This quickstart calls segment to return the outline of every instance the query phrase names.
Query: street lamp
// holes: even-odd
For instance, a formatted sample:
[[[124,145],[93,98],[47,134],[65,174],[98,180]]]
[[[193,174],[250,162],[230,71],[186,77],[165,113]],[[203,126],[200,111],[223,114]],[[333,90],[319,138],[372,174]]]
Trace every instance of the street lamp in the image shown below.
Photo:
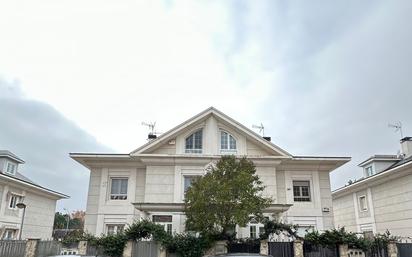
[[[26,204],[22,203],[17,203],[16,205],[19,209],[23,209],[23,212],[21,224],[20,228],[19,239],[20,241],[22,238],[22,234],[24,221],[26,208]]]
[[[67,218],[66,229],[66,233],[65,234],[69,233],[68,232],[69,227],[70,217],[69,211],[65,208],[62,209],[65,210],[67,214]]]

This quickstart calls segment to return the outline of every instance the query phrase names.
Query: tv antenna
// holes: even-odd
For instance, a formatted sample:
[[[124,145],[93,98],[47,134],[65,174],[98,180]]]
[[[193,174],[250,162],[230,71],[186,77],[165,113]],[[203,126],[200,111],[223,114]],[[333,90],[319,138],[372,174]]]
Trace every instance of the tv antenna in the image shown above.
[[[400,132],[401,138],[401,139],[403,138],[402,123],[399,121],[393,124],[389,123],[388,126],[388,127],[393,128],[395,128],[395,132]]]
[[[146,126],[149,128],[149,133],[150,135],[154,135],[155,133],[154,129],[156,124],[156,122],[149,123],[145,122],[142,122],[141,125]]]
[[[260,130],[259,131],[259,134],[260,132],[263,138],[264,135],[264,126],[262,122],[260,125],[252,125],[252,128]]]

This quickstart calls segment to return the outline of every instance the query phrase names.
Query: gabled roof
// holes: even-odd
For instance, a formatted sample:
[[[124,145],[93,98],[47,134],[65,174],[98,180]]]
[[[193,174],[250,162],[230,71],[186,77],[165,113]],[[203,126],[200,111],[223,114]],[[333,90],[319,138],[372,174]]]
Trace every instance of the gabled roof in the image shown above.
[[[130,153],[130,155],[137,155],[143,153],[148,150],[154,148],[160,144],[176,136],[178,133],[211,115],[213,115],[235,127],[250,137],[282,156],[290,157],[293,156],[286,151],[271,142],[266,140],[258,134],[235,120],[213,107],[211,107],[189,119],[168,131],[164,133],[157,138],[149,142],[138,148]]]

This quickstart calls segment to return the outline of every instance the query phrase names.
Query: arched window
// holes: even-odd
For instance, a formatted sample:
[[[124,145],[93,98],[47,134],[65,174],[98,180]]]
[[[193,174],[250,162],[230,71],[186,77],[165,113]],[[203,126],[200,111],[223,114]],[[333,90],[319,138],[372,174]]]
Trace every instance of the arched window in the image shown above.
[[[185,143],[185,152],[188,153],[202,153],[202,129],[200,129],[186,138]]]
[[[236,145],[236,141],[234,137],[228,133],[224,131],[221,131],[221,136],[220,145],[221,153],[236,153],[237,151]]]

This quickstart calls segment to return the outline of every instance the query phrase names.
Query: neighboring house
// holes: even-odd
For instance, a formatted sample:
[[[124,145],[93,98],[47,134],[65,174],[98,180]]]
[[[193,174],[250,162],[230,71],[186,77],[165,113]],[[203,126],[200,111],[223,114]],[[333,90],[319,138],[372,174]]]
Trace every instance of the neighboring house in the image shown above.
[[[135,219],[146,218],[163,225],[168,232],[183,232],[185,228],[184,203],[184,193],[195,177],[204,175],[206,167],[215,162],[223,155],[245,156],[254,162],[259,177],[266,186],[264,194],[273,198],[273,204],[264,211],[265,215],[277,217],[299,225],[302,231],[311,227],[321,230],[333,228],[332,202],[329,173],[351,159],[346,157],[322,157],[294,156],[270,142],[270,138],[264,138],[216,109],[211,107],[128,154],[71,153],[70,156],[90,170],[90,177],[85,224],[85,230],[96,235],[104,233],[115,233],[124,229],[125,225],[132,223]],[[257,237],[262,230],[262,225],[252,221],[246,228],[236,228],[239,237]]]
[[[24,163],[24,161],[9,151],[0,150],[0,239],[6,239],[10,240],[19,238],[22,231],[21,239],[32,238],[48,239],[52,237],[53,224],[56,206],[56,201],[63,198],[69,198],[66,195],[50,190],[35,183],[18,172],[19,165]],[[26,207],[23,226],[23,230],[20,229],[23,217],[23,209],[19,209],[17,206],[18,203],[24,203]]]
[[[332,193],[333,198],[334,218],[336,227],[341,227],[345,226],[347,230],[368,234],[377,233],[383,233],[388,229],[393,235],[402,236],[412,236],[412,137],[405,137],[401,141],[402,154],[398,156],[394,155],[376,155],[371,157],[359,164],[363,171],[363,178],[337,190]]]

